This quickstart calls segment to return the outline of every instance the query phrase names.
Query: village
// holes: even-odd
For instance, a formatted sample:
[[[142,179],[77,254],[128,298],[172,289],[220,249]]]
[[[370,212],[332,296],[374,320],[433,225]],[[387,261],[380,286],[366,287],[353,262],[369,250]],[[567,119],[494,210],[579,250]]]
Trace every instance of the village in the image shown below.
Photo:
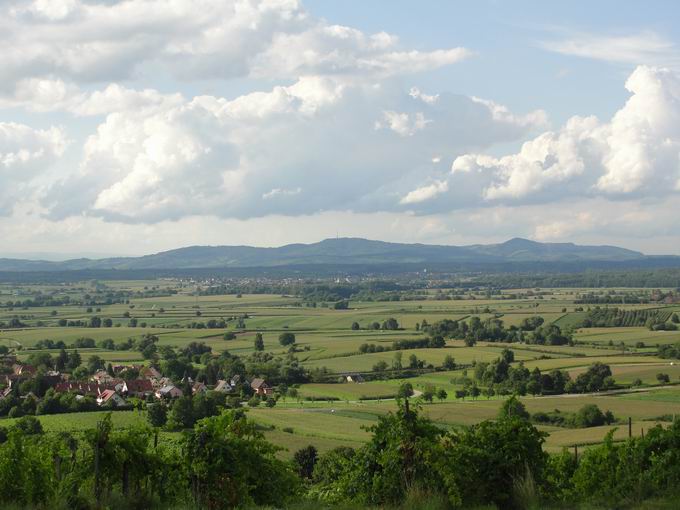
[[[7,408],[10,401],[14,404],[6,413],[10,418],[23,414],[19,409],[35,409],[42,399],[65,394],[71,394],[75,402],[95,402],[97,407],[111,410],[118,409],[128,409],[138,406],[142,401],[147,403],[162,402],[167,403],[185,396],[196,396],[211,391],[231,397],[236,401],[252,399],[253,396],[264,401],[271,400],[274,395],[274,389],[265,379],[259,378],[246,379],[237,374],[225,379],[218,379],[215,385],[209,386],[186,375],[180,380],[174,381],[162,374],[157,367],[136,364],[128,365],[122,364],[110,365],[105,369],[98,369],[85,380],[75,378],[70,374],[54,370],[40,371],[34,366],[18,361],[15,355],[7,354],[0,361],[0,371],[3,375],[0,392],[0,408]],[[32,391],[25,392],[20,390],[39,376],[41,384],[47,387],[43,397]],[[93,406],[88,410],[95,410]]]

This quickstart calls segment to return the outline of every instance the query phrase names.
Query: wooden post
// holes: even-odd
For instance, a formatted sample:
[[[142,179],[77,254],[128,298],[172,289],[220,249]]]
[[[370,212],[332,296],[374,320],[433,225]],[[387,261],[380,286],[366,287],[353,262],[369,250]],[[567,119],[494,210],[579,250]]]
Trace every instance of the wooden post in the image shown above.
[[[630,416],[628,419],[628,428],[629,438],[633,437],[632,436],[632,419]]]

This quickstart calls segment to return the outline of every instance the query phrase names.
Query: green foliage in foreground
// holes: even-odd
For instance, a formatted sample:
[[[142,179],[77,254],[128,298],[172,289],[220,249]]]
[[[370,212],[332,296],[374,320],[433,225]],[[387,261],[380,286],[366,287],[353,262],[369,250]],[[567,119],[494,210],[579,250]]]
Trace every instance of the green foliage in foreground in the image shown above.
[[[343,446],[318,457],[313,446],[300,450],[291,463],[276,458],[277,448],[268,442],[242,410],[228,410],[217,416],[198,421],[193,428],[185,431],[179,444],[163,441],[151,427],[139,426],[115,430],[109,414],[84,434],[45,433],[27,419],[0,433],[0,508],[200,508],[213,509],[250,508],[329,509],[359,508],[448,510],[458,508],[669,508],[659,497],[671,498],[680,480],[680,420],[665,428],[658,426],[649,430],[646,436],[615,444],[611,432],[602,444],[586,450],[577,460],[571,452],[549,456],[542,447],[545,436],[528,421],[525,411],[515,398],[506,402],[497,419],[452,432],[442,430],[404,399],[396,412],[385,415],[371,428],[371,441],[356,450]]]
[[[228,411],[219,416],[199,421],[193,429],[186,432],[179,448],[160,443],[152,428],[138,426],[114,431],[109,415],[81,437],[65,433],[44,435],[15,426],[10,429],[0,449],[0,506],[51,508],[165,508],[177,506],[191,508],[233,508],[244,505],[264,505],[284,503],[297,491],[299,481],[289,466],[275,457],[277,448],[270,444],[241,411]]]

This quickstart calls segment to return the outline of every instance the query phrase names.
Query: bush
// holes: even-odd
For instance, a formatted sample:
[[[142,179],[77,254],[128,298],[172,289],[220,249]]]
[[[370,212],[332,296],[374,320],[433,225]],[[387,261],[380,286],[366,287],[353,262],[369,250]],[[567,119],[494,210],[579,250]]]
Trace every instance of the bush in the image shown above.
[[[612,386],[613,380],[611,379],[612,373],[609,366],[600,362],[596,362],[591,365],[586,372],[577,376],[575,383],[575,391],[583,393],[588,392],[596,392],[603,389],[607,389]]]
[[[187,435],[183,442],[184,460],[188,475],[197,489],[194,493],[196,508],[210,508],[215,510],[251,507],[258,505],[270,505],[283,506],[297,492],[299,481],[288,464],[274,457],[278,449],[266,441],[253,422],[246,420],[243,412],[228,411],[219,416],[202,420]]]
[[[290,332],[284,332],[279,335],[279,343],[283,346],[288,346],[293,344],[297,341],[296,340],[295,334],[294,334]]]
[[[499,411],[498,417],[499,419],[518,418],[524,420],[528,419],[530,415],[527,411],[525,406],[521,403],[519,399],[513,396],[504,402]]]
[[[312,479],[314,468],[318,459],[317,450],[314,446],[310,445],[295,452],[293,459],[297,472],[301,478]]]
[[[343,300],[335,303],[334,302],[333,308],[336,310],[347,310],[349,307],[349,301]]]
[[[154,404],[147,405],[147,417],[149,424],[153,427],[162,427],[166,424],[167,420],[167,410],[166,406],[162,403],[156,403]]]
[[[657,381],[661,384],[666,384],[670,383],[670,377],[668,374],[664,373],[658,373],[656,376]]]
[[[573,417],[571,421],[572,426],[580,428],[594,427],[612,423],[615,421],[611,411],[602,412],[597,405],[589,404],[582,407]]]
[[[445,433],[430,421],[409,408],[408,401],[399,401],[399,411],[378,417],[378,423],[369,429],[373,434],[372,439],[348,459],[335,457],[332,463],[341,467],[333,474],[340,475],[337,480],[327,483],[345,499],[354,500],[356,508],[371,506],[399,504],[404,501],[408,488],[419,484],[423,486],[427,484],[430,490],[444,490],[441,478],[433,474],[433,467],[427,459],[438,459],[442,453],[440,439]],[[324,474],[318,478],[326,478],[328,465],[323,465]],[[404,448],[404,445],[417,445],[417,447]]]
[[[38,435],[43,434],[43,428],[41,423],[39,419],[33,416],[25,416],[16,421],[14,428],[20,431],[26,435]]]
[[[539,431],[527,421],[514,416],[501,418],[498,422],[485,421],[459,433],[453,433],[451,438],[446,440],[441,461],[443,478],[458,489],[464,508],[493,503],[499,508],[513,508],[516,481],[527,476],[527,469],[531,469],[531,477],[539,487],[544,481],[548,455],[541,448],[547,434]],[[460,468],[473,465],[472,469]]]

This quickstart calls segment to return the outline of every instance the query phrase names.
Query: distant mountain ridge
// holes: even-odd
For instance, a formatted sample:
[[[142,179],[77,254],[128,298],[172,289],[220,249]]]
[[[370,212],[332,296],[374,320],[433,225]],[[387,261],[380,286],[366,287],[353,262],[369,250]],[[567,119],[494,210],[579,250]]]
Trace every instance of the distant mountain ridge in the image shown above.
[[[155,269],[200,269],[223,268],[274,267],[306,265],[325,265],[442,264],[469,264],[527,262],[616,262],[642,260],[648,258],[642,253],[614,246],[583,246],[570,243],[542,243],[520,238],[515,238],[499,244],[459,246],[394,243],[356,238],[336,238],[309,244],[293,244],[272,248],[241,246],[191,246],[138,257],[115,257],[96,260],[84,258],[61,261],[46,261],[0,258],[0,271],[134,270]]]

